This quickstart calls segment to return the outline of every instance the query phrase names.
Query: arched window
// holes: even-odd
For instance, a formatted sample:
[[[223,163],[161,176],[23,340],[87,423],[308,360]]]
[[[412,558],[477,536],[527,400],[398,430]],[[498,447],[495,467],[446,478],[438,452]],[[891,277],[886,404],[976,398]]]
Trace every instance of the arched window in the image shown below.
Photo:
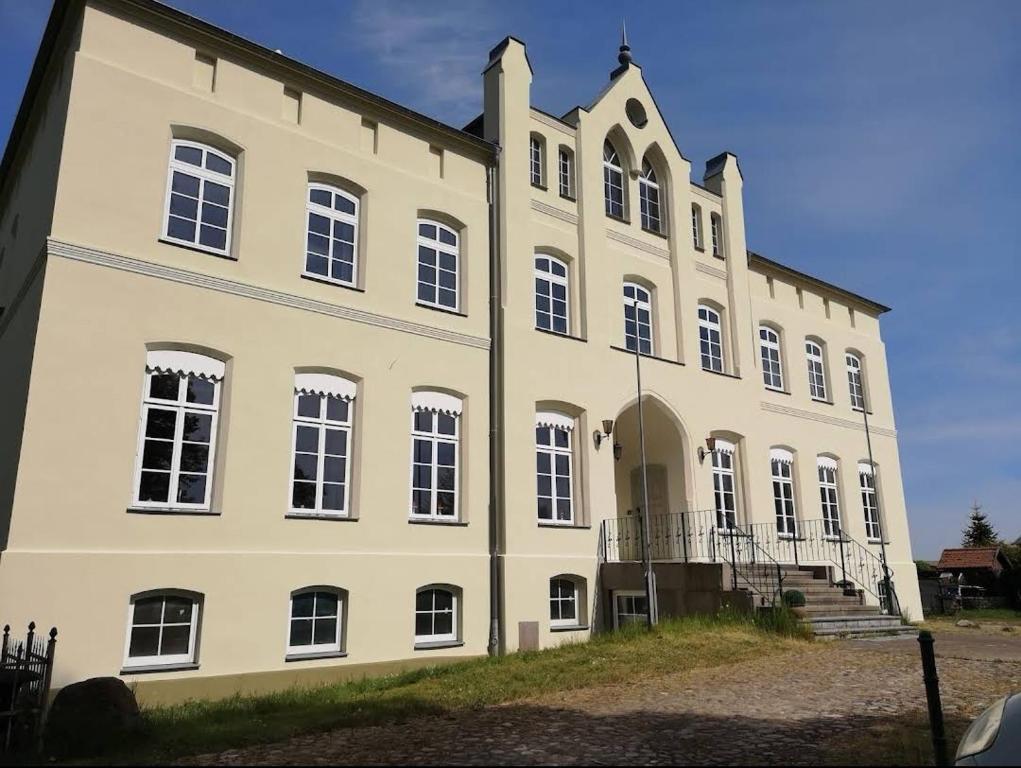
[[[208,146],[191,141],[175,140],[171,144],[163,235],[165,239],[222,255],[229,255],[236,165],[233,158]]]
[[[575,420],[565,414],[554,412],[538,412],[536,416],[537,492],[538,522],[572,526],[575,521],[573,498],[573,477],[572,434]]]
[[[662,232],[662,226],[660,208],[660,188],[654,168],[648,160],[643,160],[642,170],[639,180],[639,190],[641,225],[644,229],[658,233]]]
[[[691,209],[693,246],[698,250],[704,250],[702,230],[702,211],[699,205],[693,203]]]
[[[735,458],[735,445],[727,440],[716,438],[712,458],[714,486],[714,497],[718,530],[732,530],[736,525],[736,507]]]
[[[459,479],[458,475],[460,424],[463,402],[460,398],[440,392],[419,391],[412,394],[412,466],[410,515],[412,519],[436,520],[457,520],[459,507]]]
[[[625,327],[625,345],[628,350],[633,351],[637,350],[642,354],[653,355],[653,335],[651,296],[650,291],[636,283],[625,282],[623,286],[623,296]]]
[[[456,642],[458,638],[459,624],[459,591],[449,587],[437,586],[429,586],[418,589],[416,596],[415,625],[415,645]]]
[[[325,184],[312,183],[308,185],[308,194],[306,207],[307,225],[305,275],[346,285],[355,285],[357,278],[357,249],[358,199],[349,193]]]
[[[434,221],[419,219],[418,224],[418,266],[417,297],[418,303],[455,311],[459,310],[459,235],[452,228]]]
[[[293,418],[291,513],[302,515],[346,516],[350,515],[349,500],[353,403],[357,390],[356,383],[335,375],[307,373],[296,375]]]
[[[701,363],[703,369],[718,372],[724,372],[724,367],[721,319],[719,313],[711,307],[699,304],[698,311]]]
[[[759,331],[762,368],[764,383],[767,388],[782,391],[784,387],[783,380],[781,350],[779,333],[767,326],[760,326]]]
[[[723,257],[723,242],[722,219],[718,214],[712,212],[711,220],[712,255],[718,257]]]
[[[806,340],[805,349],[810,390],[810,394],[813,399],[821,401],[827,401],[827,392],[825,368],[823,349],[821,345],[811,340]]]
[[[623,220],[625,213],[624,174],[622,165],[616,150],[610,140],[604,141],[603,157],[604,193],[606,214]]]
[[[545,143],[541,137],[533,133],[530,137],[529,147],[530,167],[530,178],[532,186],[544,187]]]
[[[581,627],[584,623],[584,580],[565,575],[552,577],[549,582],[550,624],[551,628]]]
[[[841,531],[840,515],[838,497],[838,462],[831,457],[819,455],[817,459],[817,463],[821,508],[825,537],[836,537],[840,535]]]
[[[773,448],[770,452],[771,474],[774,504],[778,534],[783,537],[792,537],[796,535],[796,517],[793,481],[793,454],[788,450],[780,448]]]
[[[561,196],[572,200],[575,198],[574,189],[574,161],[573,152],[566,147],[560,146],[558,155],[559,192]]]
[[[535,297],[536,327],[542,329],[564,334],[569,334],[569,273],[567,264],[555,257],[543,254],[535,256]]]
[[[296,591],[291,595],[287,654],[291,656],[342,652],[344,647],[343,629],[344,591],[333,588],[314,587]]]
[[[846,364],[849,387],[849,391],[852,408],[856,410],[864,410],[865,406],[863,379],[862,373],[863,368],[861,359],[856,355],[852,353],[845,353]]]
[[[877,490],[874,466],[866,462],[859,462],[858,471],[867,538],[870,542],[880,542],[882,534],[879,513]]]
[[[132,595],[129,612],[129,627],[124,667],[129,668],[138,667],[171,666],[194,663],[196,656],[198,623],[202,595],[176,590],[161,590]]]
[[[138,446],[133,505],[140,508],[189,511],[208,510],[212,483],[212,464],[215,453],[221,385],[226,367],[222,361],[190,352],[166,350],[148,352]]]

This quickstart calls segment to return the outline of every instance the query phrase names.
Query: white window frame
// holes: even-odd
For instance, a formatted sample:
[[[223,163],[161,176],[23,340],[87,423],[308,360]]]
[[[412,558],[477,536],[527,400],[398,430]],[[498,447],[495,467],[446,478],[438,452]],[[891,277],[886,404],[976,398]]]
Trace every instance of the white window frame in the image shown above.
[[[703,242],[702,223],[702,210],[699,205],[692,203],[692,225],[693,245],[698,250],[704,250]]]
[[[711,306],[701,303],[698,307],[699,343],[701,369],[724,374],[726,365],[724,354],[721,313]],[[709,365],[706,364],[708,358]]]
[[[358,250],[360,203],[358,197],[338,187],[323,183],[313,182],[308,184],[306,192],[305,239],[305,249],[302,267],[302,274],[313,279],[325,281],[346,286],[357,286],[359,274],[359,254]],[[326,218],[330,221],[330,234],[327,238],[330,244],[329,254],[325,256],[315,255],[326,259],[329,273],[325,275],[308,270],[308,239],[311,234],[320,234],[311,232],[311,218],[313,214]],[[332,276],[333,266],[335,260],[333,256],[334,223],[349,224],[353,228],[352,243],[352,276],[350,282]],[[314,190],[331,194],[331,207],[312,202],[311,197]],[[353,214],[338,210],[333,205],[333,201],[337,196],[353,204],[354,208]]]
[[[544,175],[544,146],[545,142],[538,136],[531,134],[529,144],[530,172],[530,181],[533,186],[543,187]]]
[[[760,349],[764,386],[769,390],[784,392],[782,352],[780,334],[774,329],[768,326],[762,325],[759,328]]]
[[[625,219],[627,212],[627,198],[624,172],[619,155],[614,145],[608,139],[604,141],[603,155],[604,207],[606,214],[614,218]],[[615,204],[609,191],[613,189],[620,189],[620,213],[613,211]]]
[[[183,364],[167,368],[161,361],[167,353],[149,353],[143,382],[142,401],[137,442],[131,506],[138,509],[191,512],[210,511],[217,447],[218,427],[223,378],[223,363],[214,359],[190,353],[169,353],[177,356]],[[175,421],[171,465],[167,502],[140,499],[142,473],[155,471],[164,474],[162,470],[143,469],[147,425],[149,412],[154,409],[175,412]],[[184,442],[183,437],[185,417],[189,413],[211,415],[204,500],[200,503],[184,503],[176,501],[182,472],[180,465]],[[177,399],[173,401],[156,398],[150,395],[153,376],[176,375],[179,379]],[[189,378],[200,378],[211,382],[213,386],[213,404],[187,403],[187,384]],[[188,362],[195,362],[198,371],[192,370]],[[161,438],[148,438],[164,442],[168,440]],[[201,474],[196,472],[184,472],[184,474]]]
[[[577,579],[564,575],[558,575],[551,578],[549,584],[551,593],[555,582],[559,582],[557,596],[550,594],[549,601],[549,619],[551,628],[578,627],[583,625],[581,609],[582,605],[582,591]],[[555,603],[559,604],[561,616],[563,612],[563,604],[572,603],[574,607],[574,618],[553,618],[554,612],[553,608]],[[571,588],[567,597],[559,587],[563,584],[569,584]]]
[[[772,449],[770,454],[771,470],[771,479],[773,490],[774,510],[778,535],[780,539],[796,537],[798,527],[794,479],[793,454],[785,449]]]
[[[726,533],[737,527],[738,502],[736,467],[736,452],[734,444],[716,437],[716,446],[711,455],[713,475],[714,503],[717,529]],[[726,490],[726,481],[729,477],[730,483],[730,490]],[[727,525],[721,525],[722,521]]]
[[[299,589],[291,593],[289,600],[289,609],[287,627],[286,654],[290,656],[304,656],[342,653],[344,645],[344,612],[346,608],[345,591],[331,587],[320,586]],[[317,619],[329,619],[334,618],[336,622],[333,642],[327,643],[313,643],[309,645],[291,645],[291,632],[293,623],[296,619],[302,621],[312,621],[313,625],[312,639],[315,639],[315,623]],[[294,617],[294,598],[310,594],[316,595],[312,617]],[[318,605],[318,594],[328,594],[336,598],[337,611],[335,616],[317,616],[315,612]]]
[[[861,462],[858,466],[859,483],[866,529],[866,538],[869,543],[880,543],[882,539],[882,528],[880,518],[878,499],[878,487],[874,467],[865,462]]]
[[[574,170],[573,153],[567,147],[560,147],[558,151],[558,162],[559,192],[562,197],[574,199]]]
[[[453,589],[443,585],[428,585],[416,590],[416,602],[414,610],[415,620],[415,630],[414,641],[416,646],[438,643],[450,643],[459,641],[459,602],[460,598],[458,590]],[[421,635],[417,634],[417,618],[419,613],[428,613],[434,617],[443,611],[437,611],[435,605],[435,594],[432,601],[432,610],[428,612],[419,611],[417,605],[418,596],[424,592],[436,592],[439,591],[444,592],[450,595],[452,599],[451,608],[451,633]],[[435,624],[435,618],[432,623]]]
[[[300,375],[296,377],[292,408],[292,444],[289,487],[289,515],[296,516],[328,517],[347,518],[351,516],[351,470],[353,458],[353,433],[356,384],[341,377],[327,374]],[[314,508],[294,507],[295,469],[298,431],[301,426],[315,428],[318,432],[316,489],[316,503]],[[346,444],[343,511],[323,509],[326,434],[328,430],[344,432]],[[320,413],[318,418],[299,415],[299,403],[302,396],[319,397]],[[330,420],[327,415],[329,397],[347,402],[347,421]],[[322,384],[317,386],[312,380],[321,380]]]
[[[625,348],[633,352],[634,348],[630,346],[627,330],[628,310],[634,311],[635,333],[633,337],[641,355],[653,356],[655,352],[654,327],[654,320],[652,306],[652,291],[640,284],[632,281],[624,281],[622,292],[625,324],[624,331]],[[647,325],[649,335],[648,342],[650,348],[646,351],[641,349],[639,329],[643,325]],[[644,310],[648,314],[649,320],[647,324],[639,322],[638,313]],[[628,288],[632,288],[635,295],[635,299],[627,298],[626,293]],[[638,298],[640,294],[644,294],[644,298]]]
[[[663,232],[661,191],[655,171],[651,163],[646,158],[643,162],[642,172],[639,177],[639,191],[641,228],[660,234]],[[655,218],[652,214],[653,204],[657,211]]]
[[[536,446],[537,466],[539,454],[549,455],[550,467],[551,497],[540,496],[538,487],[539,477],[538,466],[536,467],[537,497],[537,521],[543,525],[573,526],[577,520],[574,487],[575,482],[573,453],[574,443],[573,439],[574,419],[567,415],[555,412],[538,412],[536,416]],[[558,476],[556,465],[558,456],[565,456],[568,463],[568,495],[566,499],[558,494],[556,484]],[[544,518],[538,515],[538,501],[543,498],[550,498],[552,518]],[[557,514],[560,500],[567,500],[570,510],[570,518],[560,519]],[[539,444],[538,436],[539,430],[547,430],[550,440],[548,445]],[[567,446],[555,446],[557,431],[566,434]]]
[[[835,460],[825,456],[819,456],[817,460],[817,467],[820,497],[820,502],[825,538],[836,540],[840,536],[842,525],[839,498],[839,478],[838,465]]]
[[[723,245],[722,219],[718,214],[712,213],[710,217],[711,223],[712,255],[718,257],[722,257]]]
[[[847,351],[845,358],[848,379],[850,400],[852,409],[858,411],[863,411],[865,407],[865,402],[863,368],[863,363],[861,358],[857,355]]]
[[[184,140],[172,140],[170,149],[161,235],[163,240],[218,255],[229,256],[231,251],[237,168],[236,160],[225,153],[200,142]],[[200,183],[194,241],[169,235],[171,197],[173,190],[173,179],[175,171],[197,177]],[[200,243],[202,219],[203,192],[207,181],[228,187],[228,198],[225,243],[223,250]],[[196,166],[176,158],[176,152],[179,147],[196,149],[202,152],[202,167]],[[229,176],[207,169],[204,164],[209,153],[230,164],[231,172]]]
[[[621,628],[620,617],[622,614],[618,600],[622,597],[634,599],[635,598],[646,599],[646,592],[637,590],[615,590],[612,592],[613,602],[613,625],[615,630]],[[649,608],[647,604],[645,613],[626,613],[625,615],[637,617],[635,621],[626,623],[637,623],[643,616],[647,622]]]
[[[202,605],[202,595],[178,590],[169,589],[167,590],[156,590],[133,595],[129,601],[127,620],[127,635],[125,641],[123,669],[127,669],[157,667],[172,667],[195,663],[197,648],[199,615]],[[178,598],[191,600],[192,605],[189,625],[189,643],[187,653],[150,656],[130,656],[131,640],[135,628],[134,617],[135,605],[137,601],[156,598],[163,599],[160,624],[140,624],[139,627],[160,627],[160,640],[158,644],[162,644],[162,629],[167,626],[184,626],[184,623],[172,623],[168,624],[164,622],[165,602],[167,598]]]
[[[534,292],[536,320],[536,327],[545,330],[563,335],[571,335],[570,288],[570,268],[567,262],[554,256],[544,253],[536,253],[534,260],[534,278],[536,283]],[[553,321],[558,316],[553,310],[553,284],[562,286],[564,290],[565,313],[563,317],[565,324],[565,330],[561,332],[556,330],[553,326]],[[551,305],[549,311],[543,313],[538,307],[538,299],[540,295],[537,280],[546,280],[550,286],[549,291],[546,297]],[[551,325],[545,329],[539,322],[539,314],[549,315]],[[564,276],[556,275],[553,270],[553,264],[559,265],[564,271]],[[543,268],[541,263],[545,259],[547,268]]]
[[[823,345],[811,339],[806,339],[805,344],[806,359],[808,374],[810,395],[812,399],[821,402],[828,402],[825,359],[825,353]]]
[[[457,230],[449,226],[434,220],[419,218],[416,222],[416,248],[415,299],[417,304],[455,313],[460,312],[461,296],[460,236]],[[423,246],[437,251],[436,272],[436,280],[434,284],[436,300],[432,301],[420,298],[418,294],[418,286],[423,283],[419,278],[418,269],[423,265],[419,251],[417,246]],[[455,285],[454,289],[455,301],[453,308],[439,301],[440,290],[439,277],[441,254],[452,255],[455,261]],[[422,225],[437,227],[437,239],[431,239],[419,233]],[[439,234],[442,229],[453,235],[455,242],[451,244],[441,242]]]
[[[412,403],[411,418],[411,453],[409,485],[409,520],[442,521],[460,521],[460,500],[461,464],[462,458],[460,454],[461,416],[462,400],[439,392],[415,392]],[[454,454],[453,511],[450,515],[437,513],[438,490],[437,481],[439,468],[438,461],[438,447],[440,443],[453,445]],[[415,441],[429,442],[431,446],[430,481],[431,485],[430,489],[418,489],[415,485]],[[414,494],[416,490],[430,490],[430,514],[421,514],[414,511]],[[432,412],[432,431],[417,430],[415,426],[415,415],[419,412]],[[454,435],[439,434],[438,429],[439,413],[450,416],[454,423]],[[431,407],[425,402],[431,398],[439,402],[439,407]]]

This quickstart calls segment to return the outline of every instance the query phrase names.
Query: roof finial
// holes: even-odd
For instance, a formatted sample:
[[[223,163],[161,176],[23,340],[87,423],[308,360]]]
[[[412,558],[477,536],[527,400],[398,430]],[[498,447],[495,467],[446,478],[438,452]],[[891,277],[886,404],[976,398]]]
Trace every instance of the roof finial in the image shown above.
[[[632,62],[631,49],[628,43],[626,31],[626,21],[622,19],[622,33],[621,44],[619,49],[618,60],[621,66],[626,66]]]

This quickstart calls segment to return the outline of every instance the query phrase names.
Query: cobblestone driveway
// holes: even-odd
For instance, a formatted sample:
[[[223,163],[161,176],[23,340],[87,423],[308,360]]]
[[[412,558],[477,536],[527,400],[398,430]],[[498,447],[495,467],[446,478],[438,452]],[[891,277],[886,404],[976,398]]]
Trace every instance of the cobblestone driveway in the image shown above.
[[[419,719],[385,726],[343,729],[280,743],[196,758],[193,762],[220,764],[413,764],[417,765],[514,764],[816,764],[828,762],[841,736],[889,723],[890,718],[924,712],[925,702],[916,640],[905,638],[820,644],[807,650],[716,669],[700,670],[634,685],[594,688],[444,717]],[[1011,635],[937,636],[944,709],[949,718],[971,718],[998,696],[1021,687],[1021,631]]]

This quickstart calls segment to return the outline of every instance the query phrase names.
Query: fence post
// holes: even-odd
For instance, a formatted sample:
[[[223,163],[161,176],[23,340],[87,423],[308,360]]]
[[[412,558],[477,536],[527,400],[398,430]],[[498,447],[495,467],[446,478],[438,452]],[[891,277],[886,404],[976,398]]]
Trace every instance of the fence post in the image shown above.
[[[737,592],[737,573],[736,568],[737,564],[737,560],[735,548],[734,533],[730,528],[727,532],[730,542],[731,558],[732,572],[733,590]]]
[[[687,518],[687,513],[682,512],[681,515],[682,539],[682,544],[683,558],[685,563],[689,562],[688,547]]]
[[[842,526],[838,523],[837,529],[841,562],[842,580],[842,588],[846,591],[847,587],[846,586],[847,581],[845,559],[844,542]]]
[[[716,532],[715,525],[711,525],[709,529],[709,534],[710,550],[711,558],[712,562],[716,563],[716,541],[715,536]]]
[[[799,527],[796,523],[795,528],[792,539],[795,563],[796,566],[800,566],[799,560],[798,547],[798,539],[800,534]]]
[[[945,766],[949,764],[939,688],[939,684],[934,651],[934,640],[932,634],[927,630],[921,630],[918,635],[923,671],[923,676],[926,692],[929,719],[935,762],[936,766]]]
[[[3,630],[2,647],[0,650],[0,663],[5,663],[8,653],[10,626],[9,624],[5,625]]]

